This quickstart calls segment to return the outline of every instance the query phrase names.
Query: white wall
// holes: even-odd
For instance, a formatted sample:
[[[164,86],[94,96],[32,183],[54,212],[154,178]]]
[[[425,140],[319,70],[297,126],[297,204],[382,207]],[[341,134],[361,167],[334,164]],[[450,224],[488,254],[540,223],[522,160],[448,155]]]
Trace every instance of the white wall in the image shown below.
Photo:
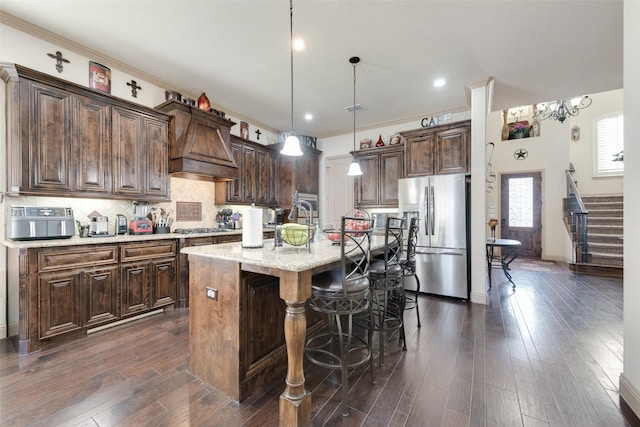
[[[500,175],[505,173],[537,171],[542,171],[542,201],[542,259],[571,261],[571,246],[568,234],[562,222],[562,202],[566,194],[565,172],[569,167],[570,161],[574,164],[576,171],[575,175],[581,195],[622,194],[623,177],[609,178],[593,178],[593,122],[599,117],[609,112],[622,110],[622,89],[609,92],[590,94],[593,99],[592,105],[581,111],[579,115],[568,119],[564,123],[548,120],[540,121],[540,137],[501,141],[502,117],[500,112],[489,113],[487,127],[487,141],[494,142],[495,147],[491,161],[493,171],[498,175],[491,191],[486,193],[487,218],[500,218]],[[576,142],[571,141],[570,136],[571,129],[575,124],[581,128],[581,138]],[[523,160],[516,160],[514,152],[519,149],[528,150],[528,157]],[[495,233],[499,235],[499,227]]]
[[[637,142],[637,135],[640,135],[640,78],[640,53],[637,48],[640,37],[640,28],[637,24],[640,20],[640,2],[633,0],[624,0],[624,87],[627,94],[632,94],[624,98],[624,113],[625,141],[632,142],[625,145],[625,179],[628,184],[624,190],[624,255],[624,363],[623,372],[620,378],[620,393],[636,414],[640,417],[640,311],[637,306],[640,299],[640,245],[640,230],[637,226],[637,217],[640,210],[640,190],[638,186],[640,182],[640,146]]]

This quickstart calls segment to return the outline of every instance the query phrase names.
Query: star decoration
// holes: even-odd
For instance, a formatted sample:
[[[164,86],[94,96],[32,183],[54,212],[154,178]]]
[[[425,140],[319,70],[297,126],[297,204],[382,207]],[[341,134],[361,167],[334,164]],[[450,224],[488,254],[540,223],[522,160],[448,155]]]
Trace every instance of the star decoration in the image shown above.
[[[514,158],[517,160],[522,160],[526,159],[528,155],[528,151],[524,149],[519,149],[514,152]]]

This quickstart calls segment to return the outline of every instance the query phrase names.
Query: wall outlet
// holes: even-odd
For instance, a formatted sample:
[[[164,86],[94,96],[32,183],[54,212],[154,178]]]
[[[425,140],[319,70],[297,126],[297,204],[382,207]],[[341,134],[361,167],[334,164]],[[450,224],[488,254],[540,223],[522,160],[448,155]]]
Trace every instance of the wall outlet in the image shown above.
[[[207,298],[212,299],[216,301],[218,300],[218,290],[213,288],[207,287],[206,288],[206,296]]]

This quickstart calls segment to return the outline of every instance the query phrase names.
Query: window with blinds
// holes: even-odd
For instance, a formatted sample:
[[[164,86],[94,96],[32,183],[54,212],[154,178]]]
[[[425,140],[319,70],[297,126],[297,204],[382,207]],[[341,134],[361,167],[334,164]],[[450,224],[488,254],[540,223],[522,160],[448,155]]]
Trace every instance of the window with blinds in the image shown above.
[[[596,138],[594,158],[594,176],[600,176],[623,175],[624,170],[623,153],[624,144],[623,125],[623,113],[615,113],[603,117],[597,120],[595,126],[595,136]]]

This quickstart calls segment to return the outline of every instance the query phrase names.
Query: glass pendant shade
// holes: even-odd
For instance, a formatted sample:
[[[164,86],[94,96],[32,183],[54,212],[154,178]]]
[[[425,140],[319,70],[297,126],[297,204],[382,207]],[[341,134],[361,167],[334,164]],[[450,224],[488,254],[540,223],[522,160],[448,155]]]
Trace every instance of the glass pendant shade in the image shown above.
[[[304,154],[301,150],[299,140],[295,134],[295,133],[291,132],[287,137],[285,141],[284,146],[281,152],[283,155],[292,156],[301,156]]]
[[[363,175],[363,173],[360,167],[359,163],[358,163],[354,160],[350,165],[347,175],[350,176],[359,176]]]

